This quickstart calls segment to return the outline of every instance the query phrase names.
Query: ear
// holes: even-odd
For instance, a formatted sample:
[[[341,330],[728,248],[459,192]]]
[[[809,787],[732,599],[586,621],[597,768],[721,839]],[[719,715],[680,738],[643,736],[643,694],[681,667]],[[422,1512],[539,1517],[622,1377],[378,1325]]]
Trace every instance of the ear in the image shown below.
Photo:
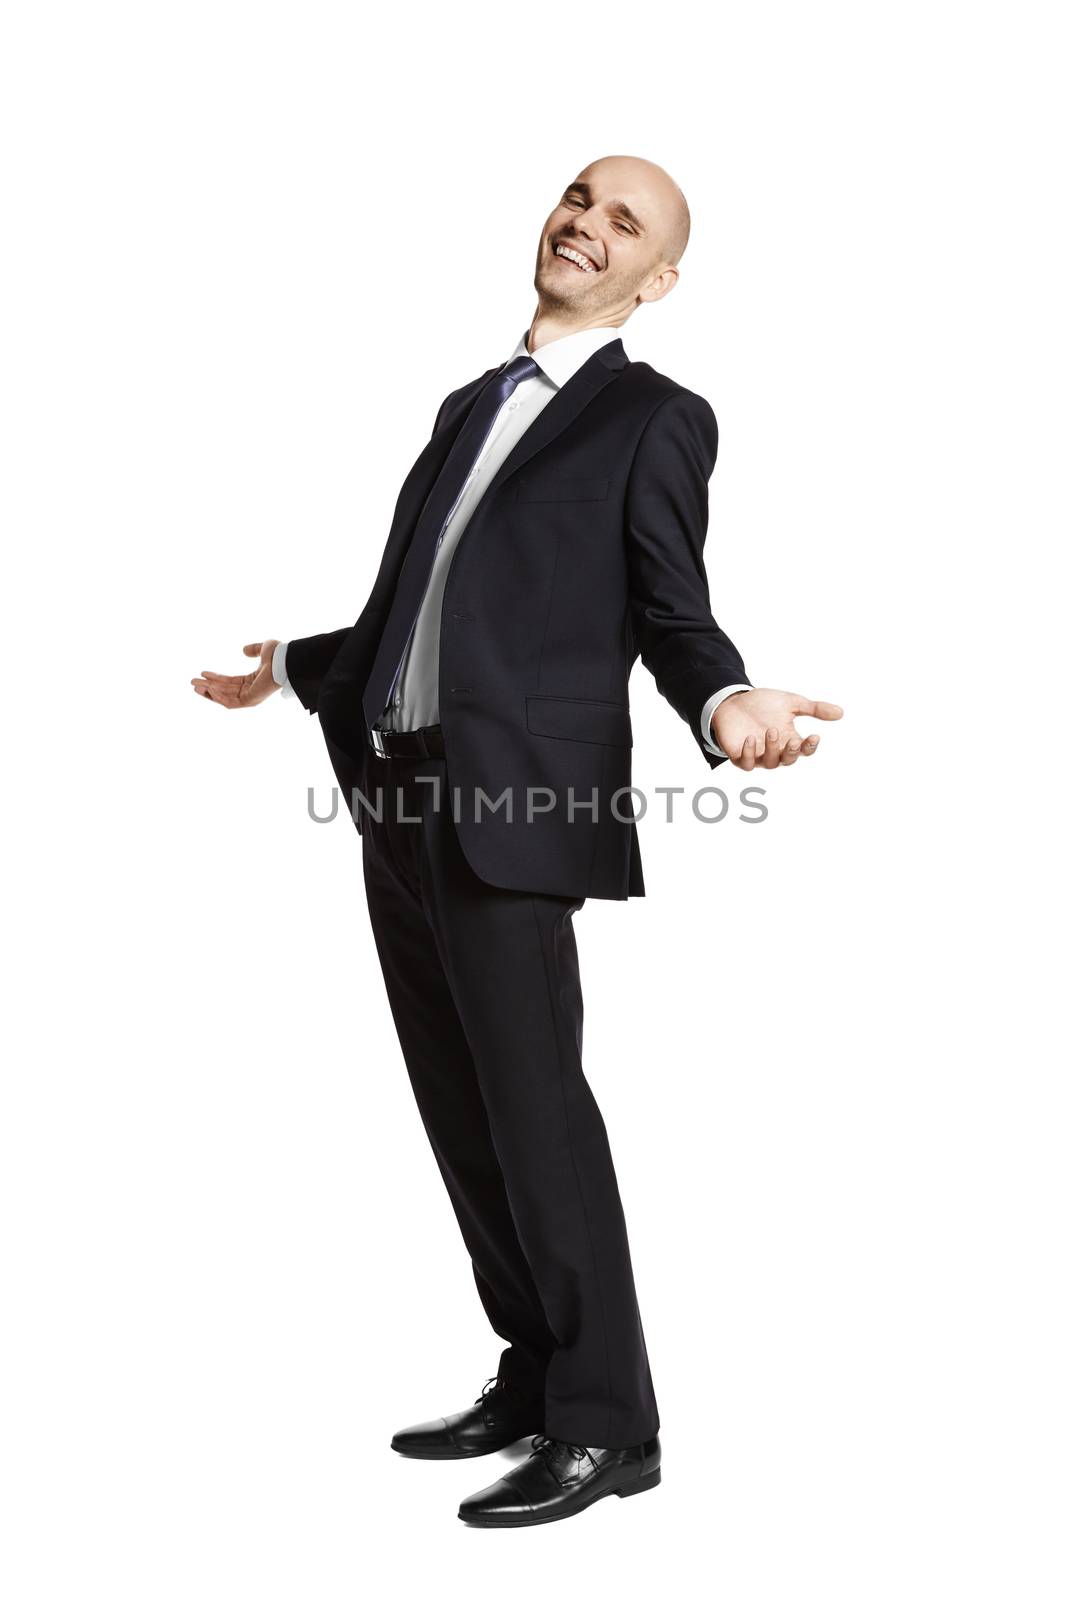
[[[650,303],[661,299],[673,289],[679,277],[679,270],[673,265],[664,265],[644,286],[639,292],[637,297],[638,301]]]

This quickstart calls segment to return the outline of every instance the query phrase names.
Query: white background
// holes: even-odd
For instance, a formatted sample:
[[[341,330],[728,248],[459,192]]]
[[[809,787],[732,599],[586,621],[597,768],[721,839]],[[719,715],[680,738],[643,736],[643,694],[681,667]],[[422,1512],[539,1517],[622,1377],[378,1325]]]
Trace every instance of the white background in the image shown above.
[[[730,1599],[1063,1595],[1064,1385],[1062,1008],[1056,995],[1062,667],[1046,646],[1059,627],[1064,407],[1061,66],[1044,6],[509,7],[461,4],[425,13],[312,4],[39,4],[6,7],[2,60],[5,885],[11,987],[2,1125],[4,1588],[8,1596],[335,1600],[363,1589],[414,1595],[701,1591]],[[530,320],[537,236],[565,184],[592,158],[613,152],[659,160],[688,193],[694,228],[676,291],[624,329],[626,350],[709,397],[721,426],[707,554],[714,606],[757,680],[839,700],[848,713],[801,768],[769,775],[767,824],[644,823],[647,900],[587,906],[577,921],[587,1007],[586,1067],[612,1134],[662,1420],[663,1488],[506,1541],[461,1527],[455,1505],[511,1463],[413,1464],[388,1450],[394,1428],[471,1402],[498,1357],[404,1074],[369,937],[354,830],[307,820],[306,787],[333,782],[316,722],[291,701],[228,714],[192,694],[198,670],[243,671],[243,642],[342,627],[362,608],[401,482],[447,392],[505,358]],[[639,786],[709,781],[691,737],[639,665],[632,680]],[[713,777],[733,798],[750,778],[727,767]]]

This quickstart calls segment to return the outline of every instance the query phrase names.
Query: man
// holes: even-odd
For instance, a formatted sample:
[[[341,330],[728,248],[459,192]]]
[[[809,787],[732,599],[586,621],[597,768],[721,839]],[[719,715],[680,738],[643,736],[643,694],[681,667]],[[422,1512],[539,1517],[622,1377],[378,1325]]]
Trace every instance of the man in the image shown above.
[[[231,708],[258,704],[279,687],[319,716],[333,768],[361,834],[368,906],[391,1009],[422,1118],[472,1260],[477,1288],[492,1326],[506,1343],[495,1380],[468,1409],[396,1433],[395,1451],[431,1461],[488,1454],[533,1434],[529,1458],[459,1507],[462,1520],[481,1526],[524,1526],[573,1515],[608,1494],[636,1494],[660,1482],[659,1422],[608,1137],[581,1065],[582,1004],[572,917],[587,897],[621,899],[644,891],[629,792],[631,733],[626,682],[637,653],[692,732],[709,766],[786,767],[816,750],[818,735],[797,733],[793,716],[840,717],[838,707],[750,684],[737,650],[712,617],[702,556],[718,428],[707,401],[626,355],[617,331],[639,305],[661,300],[675,285],[690,226],[686,200],[667,173],[648,161],[612,156],[592,163],[566,190],[541,231],[535,273],[537,312],[508,360],[444,399],[430,440],[401,489],[377,579],[355,625],[299,640],[245,645],[259,669],[241,678],[206,672],[192,684],[201,696]]]

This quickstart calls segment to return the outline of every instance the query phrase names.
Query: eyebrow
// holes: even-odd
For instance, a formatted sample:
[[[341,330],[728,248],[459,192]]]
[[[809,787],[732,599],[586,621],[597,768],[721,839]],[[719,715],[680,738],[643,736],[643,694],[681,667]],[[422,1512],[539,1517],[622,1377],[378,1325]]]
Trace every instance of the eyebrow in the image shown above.
[[[645,232],[644,225],[624,201],[617,200],[605,202],[607,206],[621,216],[632,223],[641,233]],[[592,192],[590,186],[585,182],[577,181],[567,187],[564,194],[577,193],[586,199],[592,199]]]

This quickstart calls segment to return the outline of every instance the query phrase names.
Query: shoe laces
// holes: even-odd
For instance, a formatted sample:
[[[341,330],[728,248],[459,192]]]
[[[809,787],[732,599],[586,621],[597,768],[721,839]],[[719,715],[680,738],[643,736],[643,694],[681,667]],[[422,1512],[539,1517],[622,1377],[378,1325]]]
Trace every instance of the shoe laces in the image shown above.
[[[574,1459],[579,1461],[584,1457],[589,1456],[590,1461],[595,1468],[596,1463],[585,1447],[568,1442],[555,1439],[545,1434],[536,1434],[532,1440],[532,1451],[547,1458],[560,1451],[565,1451]]]
[[[481,1395],[475,1403],[482,1404],[496,1397],[504,1386],[504,1380],[495,1375],[483,1384]]]

